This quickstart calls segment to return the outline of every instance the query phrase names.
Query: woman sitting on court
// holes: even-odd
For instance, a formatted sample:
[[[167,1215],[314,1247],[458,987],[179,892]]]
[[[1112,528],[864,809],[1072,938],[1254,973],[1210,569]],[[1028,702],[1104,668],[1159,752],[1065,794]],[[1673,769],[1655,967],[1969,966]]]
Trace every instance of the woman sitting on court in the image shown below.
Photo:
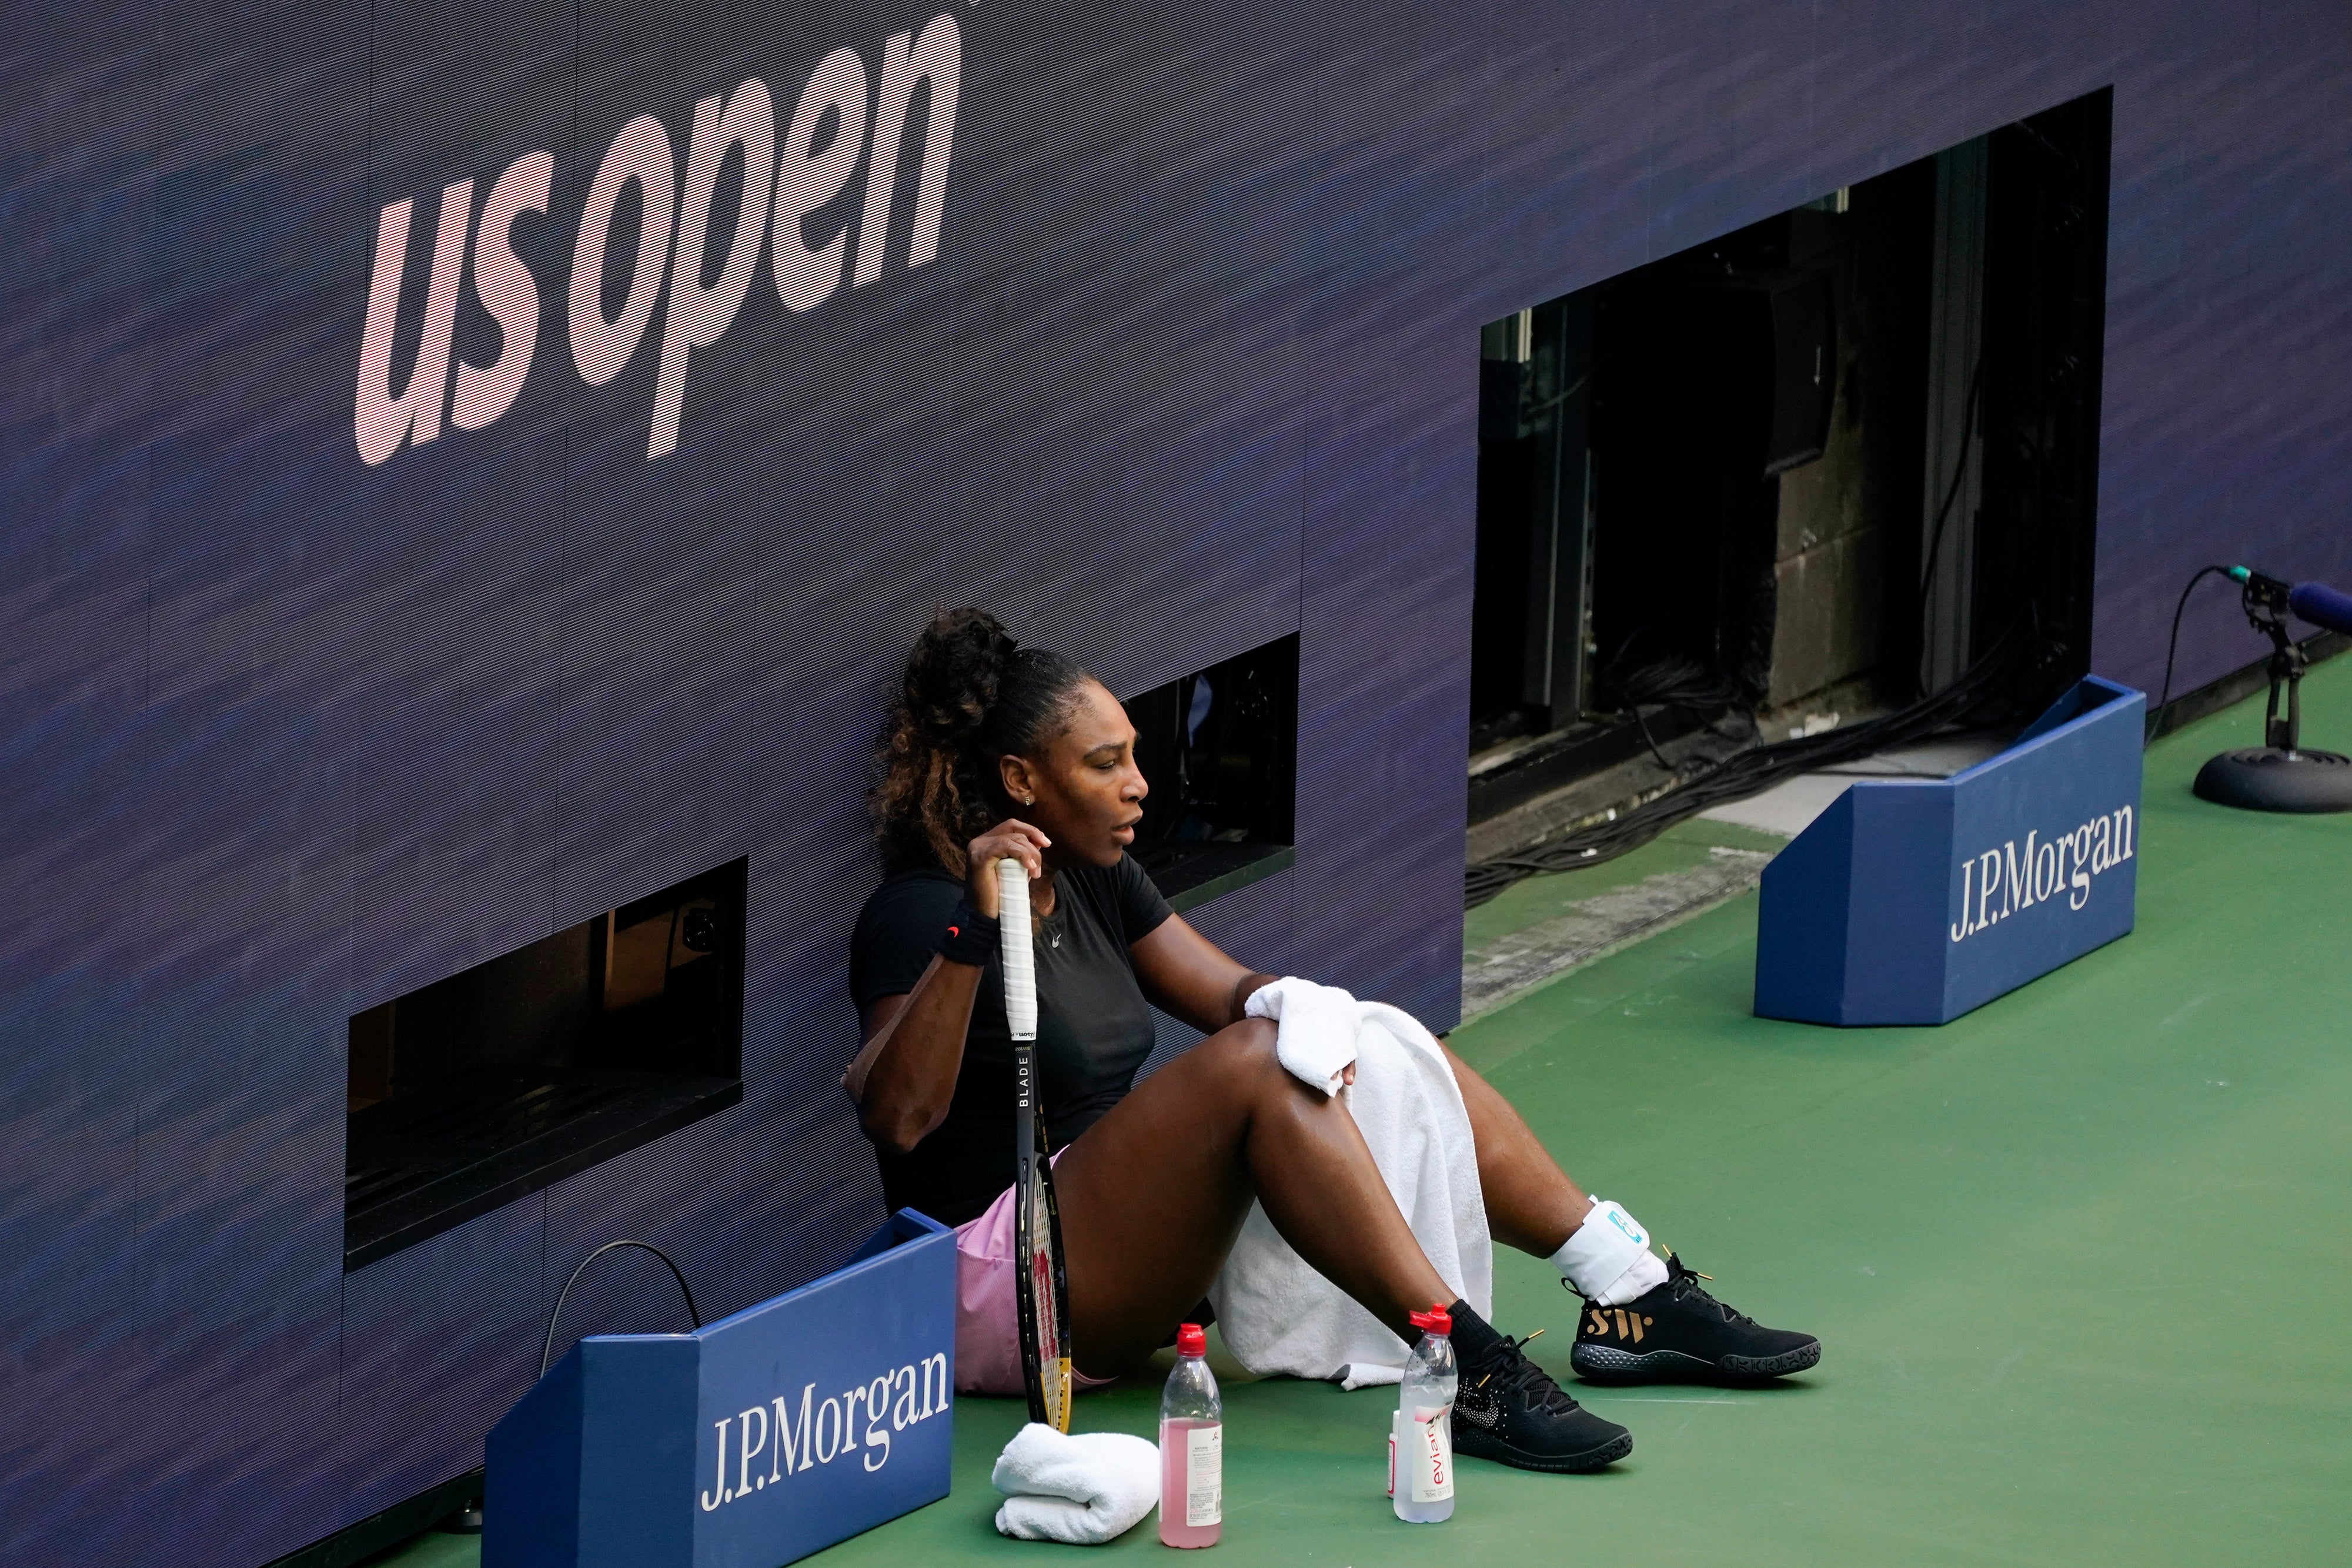
[[[970,1392],[1020,1393],[1010,1187],[1014,1175],[1013,1057],[997,966],[996,861],[1012,857],[1030,874],[1039,1015],[1037,1049],[1063,1230],[1073,1354],[1083,1385],[1143,1364],[1208,1292],[1255,1200],[1303,1260],[1410,1343],[1409,1313],[1449,1301],[1463,1379],[1454,1427],[1459,1450],[1535,1470],[1591,1470],[1630,1452],[1630,1434],[1585,1410],[1455,1294],[1423,1255],[1344,1102],[1299,1081],[1276,1061],[1276,1025],[1244,1014],[1247,998],[1276,977],[1249,970],[1175,916],[1127,850],[1146,793],[1126,712],[1107,689],[1055,653],[1017,646],[992,617],[971,609],[940,616],[911,653],[874,804],[892,873],[863,907],[853,937],[851,983],[865,1042],[844,1081],[877,1151],[887,1200],[959,1227],[958,1383]],[[1578,1190],[1502,1096],[1447,1051],[1470,1121],[1487,1222],[1496,1239],[1552,1262],[1593,1308],[1582,1314],[1571,1362],[1581,1373],[1759,1378],[1813,1365],[1820,1347],[1810,1336],[1764,1328],[1717,1302],[1677,1260],[1654,1257],[1632,1217]],[[1209,1035],[1138,1086],[1134,1076],[1154,1045],[1153,1006]]]

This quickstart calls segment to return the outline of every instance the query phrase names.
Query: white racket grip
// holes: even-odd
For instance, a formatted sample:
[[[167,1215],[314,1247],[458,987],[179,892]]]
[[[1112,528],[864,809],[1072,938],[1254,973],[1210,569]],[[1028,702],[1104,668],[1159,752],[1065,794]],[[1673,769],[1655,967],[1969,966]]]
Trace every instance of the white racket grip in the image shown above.
[[[999,885],[1002,968],[1010,1038],[1017,1042],[1035,1040],[1037,1014],[1028,876],[1020,861],[1007,858],[997,861],[995,869]]]

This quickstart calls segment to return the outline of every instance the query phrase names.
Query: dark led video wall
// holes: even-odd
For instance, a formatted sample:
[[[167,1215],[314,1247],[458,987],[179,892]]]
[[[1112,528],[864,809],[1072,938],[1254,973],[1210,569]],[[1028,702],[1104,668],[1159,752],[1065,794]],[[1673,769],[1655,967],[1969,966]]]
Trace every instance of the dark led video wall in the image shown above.
[[[1515,0],[1481,9],[1380,3],[1129,6],[415,0],[214,7],[99,0],[17,28],[0,104],[0,591],[7,790],[0,799],[0,1558],[257,1565],[472,1468],[486,1427],[530,1382],[556,1287],[593,1244],[636,1235],[677,1255],[709,1311],[730,1311],[828,1267],[879,1214],[878,1184],[835,1081],[855,1040],[841,966],[850,918],[877,874],[860,799],[892,669],[932,608],[982,603],[1133,694],[1297,635],[1297,863],[1201,908],[1197,921],[1255,966],[1307,971],[1450,1023],[1456,1013],[1479,325],[2110,83],[2116,90],[2095,666],[2152,685],[2171,595],[2193,566],[2242,556],[2289,577],[2351,578],[2352,37],[2327,0],[2295,0],[2224,23],[2192,3]],[[346,1020],[737,859],[747,861],[740,1102],[345,1273]],[[664,1280],[621,1265],[575,1296],[563,1333],[675,1324]],[[2221,610],[2189,623],[2181,678],[2198,683],[2261,652]]]

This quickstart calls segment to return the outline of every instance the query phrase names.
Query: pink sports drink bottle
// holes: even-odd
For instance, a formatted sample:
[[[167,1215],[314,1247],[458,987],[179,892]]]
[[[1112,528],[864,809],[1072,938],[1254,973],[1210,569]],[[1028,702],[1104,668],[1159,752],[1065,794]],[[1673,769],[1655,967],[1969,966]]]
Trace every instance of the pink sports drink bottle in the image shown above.
[[[1181,1324],[1177,1340],[1178,1359],[1166,1385],[1161,1405],[1160,1443],[1162,1465],[1160,1534],[1163,1544],[1184,1548],[1211,1547],[1220,1540],[1222,1511],[1222,1405],[1215,1379],[1205,1361],[1205,1332],[1199,1324]]]

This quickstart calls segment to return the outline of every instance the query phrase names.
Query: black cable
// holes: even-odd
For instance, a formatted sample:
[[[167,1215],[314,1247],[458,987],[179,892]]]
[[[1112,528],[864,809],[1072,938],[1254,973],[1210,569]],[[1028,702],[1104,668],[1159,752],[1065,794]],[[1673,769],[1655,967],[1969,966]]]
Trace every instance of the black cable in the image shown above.
[[[1601,674],[1601,687],[1618,705],[1630,708],[1644,704],[1707,713],[1739,706],[1741,695],[1717,673],[1683,654],[1670,653],[1629,672],[1620,673],[1625,653],[1631,649],[1632,637]],[[1636,628],[1636,638],[1646,628]]]
[[[2021,634],[2014,629],[2000,637],[1987,653],[1944,691],[1882,716],[1813,737],[1796,737],[1736,754],[1689,784],[1623,811],[1607,821],[1530,850],[1471,865],[1465,872],[1465,907],[1475,908],[1530,874],[1585,869],[1637,849],[1675,824],[1711,808],[1751,796],[1791,777],[1923,738],[1964,717],[2012,675],[2021,649]]]
[[[562,1311],[571,1291],[591,1263],[606,1252],[622,1248],[636,1248],[651,1253],[667,1266],[680,1287],[693,1327],[698,1330],[704,1324],[689,1288],[677,1266],[666,1253],[644,1241],[625,1239],[606,1243],[592,1251],[575,1270],[559,1297],[551,1314],[543,1347],[541,1377],[544,1377],[551,1359],[552,1346]]]
[[[1631,709],[1640,732],[1651,753],[1660,768],[1671,775],[1676,772],[1675,766],[1666,759],[1648,727],[1639,706],[1635,705]]]
[[[2228,575],[2229,568],[2218,565],[2207,565],[2193,574],[2182,591],[2172,622],[2163,684],[2158,702],[2148,710],[2144,735],[2144,747],[2155,737],[2169,696],[2169,690],[2173,676],[2179,631],[2189,595],[2197,584],[2207,575]]]
[[[1981,420],[1978,405],[1980,395],[1983,356],[1981,350],[1974,365],[1964,402],[1963,442],[1957,457],[1952,477],[1931,529],[1930,545],[1922,572],[1919,592],[1920,619],[1924,627],[1926,605],[1930,595],[1947,519],[1967,476],[1969,457],[1977,439]]]

